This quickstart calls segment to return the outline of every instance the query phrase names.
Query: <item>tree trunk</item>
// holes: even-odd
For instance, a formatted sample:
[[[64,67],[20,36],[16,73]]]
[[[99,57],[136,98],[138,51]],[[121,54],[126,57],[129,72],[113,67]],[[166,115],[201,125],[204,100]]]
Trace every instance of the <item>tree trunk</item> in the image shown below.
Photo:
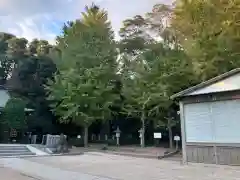
[[[145,147],[145,114],[146,113],[142,112],[142,118],[141,116],[142,126],[142,142],[141,146],[142,148]]]
[[[88,147],[88,126],[85,126],[84,129],[84,147]]]
[[[169,146],[172,150],[173,148],[173,137],[172,133],[171,120],[172,119],[168,118],[168,127],[169,141]]]

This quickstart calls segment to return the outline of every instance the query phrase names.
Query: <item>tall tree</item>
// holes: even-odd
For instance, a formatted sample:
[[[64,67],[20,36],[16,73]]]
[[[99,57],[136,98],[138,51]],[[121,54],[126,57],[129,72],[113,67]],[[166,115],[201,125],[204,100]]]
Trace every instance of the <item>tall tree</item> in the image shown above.
[[[181,47],[179,43],[178,37],[175,29],[172,25],[173,11],[174,5],[159,4],[155,4],[157,5],[154,5],[151,12],[146,13],[146,17],[145,19],[147,26],[149,32],[155,35],[155,37],[160,38],[164,43],[172,46],[172,48],[176,48],[174,49]]]
[[[8,40],[9,40],[15,37],[14,35],[8,33],[2,32],[0,34],[0,52],[2,53],[6,53],[6,52],[8,48]]]
[[[53,102],[52,105],[53,110],[57,115],[61,117],[60,122],[66,123],[71,122],[84,127],[84,143],[86,147],[88,144],[88,128],[95,120],[109,120],[111,113],[111,106],[118,97],[114,92],[114,80],[116,76],[116,50],[113,38],[113,33],[107,18],[107,13],[103,10],[93,4],[92,6],[86,8],[86,12],[83,13],[82,19],[75,22],[65,30],[66,34],[59,38],[59,46],[62,56],[57,65],[58,69],[58,72],[55,76],[54,80],[49,82],[48,86],[46,87],[49,92],[49,100]]]
[[[192,84],[191,81],[195,83],[195,77],[192,70],[192,63],[183,50],[179,42],[174,28],[172,27],[171,22],[173,11],[173,7],[168,5],[158,4],[153,7],[152,12],[146,13],[145,17],[137,16],[132,19],[124,21],[125,23],[119,34],[123,37],[120,44],[128,51],[121,51],[125,54],[121,57],[123,80],[123,93],[126,97],[125,108],[128,113],[141,119],[143,132],[144,134],[147,120],[154,120],[155,124],[164,126],[169,129],[169,134],[170,146],[172,146],[171,128],[173,124],[172,117],[170,110],[174,106],[174,102],[170,101],[169,97],[173,94]],[[142,40],[137,43],[136,38]],[[161,37],[162,41],[158,41],[159,37]]]
[[[8,128],[18,129],[19,130],[24,130],[22,129],[26,128],[26,120],[25,113],[26,101],[25,103],[22,99],[13,97],[14,98],[10,98],[6,104],[6,105],[3,110],[3,114],[1,123],[5,124]]]
[[[148,25],[144,17],[138,15],[134,17],[133,18],[124,20],[123,23],[123,27],[120,29],[119,34],[121,38],[121,40],[119,44],[119,48],[121,53],[126,53],[132,55],[137,55],[142,52],[141,51],[145,50],[148,45],[153,42],[155,41],[148,30]]]
[[[7,55],[8,43],[9,40],[14,37],[14,35],[2,32],[1,34],[0,32],[0,85],[4,85],[5,84],[7,79],[10,75],[12,70],[13,62]]]
[[[39,44],[39,40],[38,39],[34,39],[29,43],[28,50],[30,55],[37,55],[37,51]]]
[[[169,98],[172,94],[177,92],[189,86],[194,79],[193,72],[192,73],[191,61],[187,57],[183,51],[173,49],[169,47],[162,43],[157,43],[159,44],[151,45],[152,49],[146,51],[134,61],[130,59],[128,63],[123,72],[123,94],[125,98],[125,111],[129,114],[136,117],[140,118],[142,123],[143,137],[144,137],[146,121],[149,120],[153,120],[157,123],[164,123],[166,127],[170,127],[169,122],[164,122],[169,116],[168,110],[172,106],[173,102]],[[144,139],[142,144],[144,147]]]
[[[198,74],[201,80],[205,80],[240,66],[239,60],[240,56],[239,46],[240,44],[240,23],[239,25],[240,17],[240,0],[225,1],[214,0],[210,1],[204,0],[202,1],[198,0],[194,1],[184,0],[177,0],[173,15],[172,24],[177,31],[184,49],[191,58],[195,64],[195,70]]]
[[[26,100],[27,101],[27,105],[34,109],[34,112],[31,116],[33,120],[31,124],[33,124],[43,129],[42,124],[47,124],[45,121],[51,121],[48,124],[52,124],[53,115],[52,114],[49,107],[48,102],[46,99],[46,92],[44,88],[44,85],[50,77],[50,80],[56,70],[56,66],[53,61],[52,57],[50,55],[50,46],[47,41],[39,40],[35,39],[27,44],[26,40],[22,38],[14,38],[8,41],[7,57],[12,60],[14,65],[11,73],[11,77],[8,79],[7,84],[8,88],[10,88],[12,93]]]
[[[15,65],[19,64],[26,58],[27,52],[27,46],[28,42],[25,38],[21,38],[13,37],[15,38],[11,38],[8,42],[8,46],[7,53],[8,57],[14,60],[15,64]]]

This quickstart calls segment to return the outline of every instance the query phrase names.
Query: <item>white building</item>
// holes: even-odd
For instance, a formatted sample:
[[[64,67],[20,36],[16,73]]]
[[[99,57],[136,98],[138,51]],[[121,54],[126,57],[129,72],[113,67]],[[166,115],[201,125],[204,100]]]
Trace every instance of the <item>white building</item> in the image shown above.
[[[176,94],[171,97],[174,99],[178,99],[180,103],[181,124],[182,136],[182,143],[183,163],[191,162],[223,164],[236,165],[240,165],[240,68],[238,68],[190,88]]]

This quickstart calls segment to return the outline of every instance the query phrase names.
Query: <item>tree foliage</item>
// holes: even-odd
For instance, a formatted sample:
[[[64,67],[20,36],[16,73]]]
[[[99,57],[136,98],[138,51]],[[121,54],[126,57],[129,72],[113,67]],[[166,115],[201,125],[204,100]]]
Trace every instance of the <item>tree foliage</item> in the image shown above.
[[[25,128],[26,126],[26,119],[25,112],[26,102],[19,98],[13,98],[15,97],[11,98],[10,98],[6,104],[6,105],[3,110],[3,114],[1,118],[2,119],[2,123],[6,125],[9,128],[21,130]]]
[[[221,0],[215,0],[209,1],[205,0],[201,1],[176,0],[176,6],[173,11],[174,13],[174,17],[172,21],[173,26],[178,34],[185,51],[193,61],[195,65],[195,70],[198,76],[203,80],[208,79],[240,66],[239,62],[240,55],[239,51],[240,39],[240,23],[239,25],[240,17],[240,1],[238,0],[229,1]]]
[[[8,41],[12,38],[14,37],[14,35],[6,33],[0,33],[0,84],[3,85],[7,82],[6,81],[10,74],[12,70],[13,61],[7,56],[8,45]]]
[[[59,38],[59,47],[61,51],[61,57],[57,67],[59,72],[55,74],[54,80],[49,82],[47,88],[49,92],[49,100],[53,101],[52,106],[54,112],[61,117],[60,121],[65,123],[72,122],[85,128],[85,146],[87,146],[88,128],[95,120],[106,120],[110,118],[111,112],[111,107],[118,96],[114,92],[114,82],[117,70],[116,61],[117,55],[112,31],[109,23],[107,19],[107,13],[93,4],[92,6],[86,8],[86,12],[82,13],[83,17],[65,29],[65,34]]]
[[[0,38],[0,44],[1,48],[0,57],[0,69],[1,85],[5,86],[11,90],[11,96],[15,96],[20,97],[26,101],[29,107],[33,108],[35,110],[32,114],[32,123],[36,127],[32,127],[29,130],[33,131],[37,126],[41,126],[41,121],[34,121],[38,119],[43,119],[44,122],[47,119],[52,119],[52,115],[49,109],[48,104],[45,93],[44,86],[48,78],[52,78],[53,73],[56,71],[56,66],[53,61],[51,52],[52,54],[54,51],[54,47],[47,42],[48,41],[34,39],[33,41],[29,42],[23,38],[18,38],[13,35],[5,33],[1,33]]]
[[[85,7],[85,11],[80,14],[82,18],[64,23],[61,35],[56,38],[56,46],[50,45],[47,41],[35,39],[30,42],[23,38],[19,38],[7,33],[0,33],[0,71],[1,85],[7,84],[11,88],[12,92],[26,99],[35,110],[33,119],[41,119],[46,117],[60,117],[59,122],[64,123],[72,122],[85,128],[85,135],[87,139],[88,127],[97,120],[108,120],[112,115],[119,116],[123,112],[141,120],[143,129],[147,128],[148,120],[153,120],[156,125],[167,127],[170,135],[171,127],[175,125],[177,107],[176,102],[169,99],[172,94],[213,77],[240,66],[240,53],[239,49],[240,41],[240,0],[228,0],[175,0],[172,5],[160,4],[154,5],[151,12],[147,12],[143,15],[136,15],[125,20],[119,32],[120,40],[116,43],[107,12],[94,4]],[[54,112],[54,116],[49,110],[49,103]],[[43,88],[48,80],[47,87]]]

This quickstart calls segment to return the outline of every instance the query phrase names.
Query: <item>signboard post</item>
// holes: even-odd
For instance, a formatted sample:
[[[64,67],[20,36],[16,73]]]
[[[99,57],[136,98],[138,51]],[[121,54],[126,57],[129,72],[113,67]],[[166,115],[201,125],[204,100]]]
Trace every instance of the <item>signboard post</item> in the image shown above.
[[[158,132],[155,132],[154,135],[154,139],[156,139],[155,142],[156,142],[156,146],[158,146],[160,144],[160,140],[162,137],[162,133]]]
[[[154,139],[161,139],[162,138],[162,134],[160,133],[154,133]]]

